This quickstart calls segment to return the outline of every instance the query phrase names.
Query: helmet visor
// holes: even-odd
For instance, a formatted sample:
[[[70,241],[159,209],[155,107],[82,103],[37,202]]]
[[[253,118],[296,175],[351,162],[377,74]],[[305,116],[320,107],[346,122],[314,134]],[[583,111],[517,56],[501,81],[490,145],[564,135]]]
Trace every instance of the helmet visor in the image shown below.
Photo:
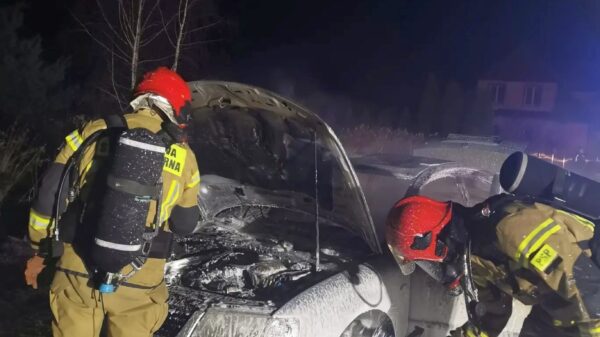
[[[435,280],[441,283],[444,283],[445,279],[445,274],[442,265],[443,264],[438,262],[419,260],[421,261],[416,261],[416,265],[417,265],[431,277]]]
[[[410,261],[404,258],[404,256],[393,246],[389,244],[388,245],[388,246],[401,271],[403,275],[409,275],[413,273],[416,267],[416,265],[414,261]]]
[[[447,288],[449,295],[456,296],[460,295],[462,293],[461,282],[462,274],[451,264],[445,264],[437,262],[429,261],[424,261],[416,261],[416,264],[431,277],[438,282]]]

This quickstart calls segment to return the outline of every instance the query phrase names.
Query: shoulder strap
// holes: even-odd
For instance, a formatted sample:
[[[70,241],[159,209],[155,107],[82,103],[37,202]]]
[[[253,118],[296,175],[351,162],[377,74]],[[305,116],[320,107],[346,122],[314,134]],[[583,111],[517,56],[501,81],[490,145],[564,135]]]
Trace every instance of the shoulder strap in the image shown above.
[[[79,169],[78,166],[83,154],[88,146],[95,142],[100,136],[108,132],[113,131],[118,131],[123,130],[128,128],[127,123],[125,117],[121,114],[111,114],[102,119],[106,122],[106,129],[102,129],[95,132],[84,140],[82,144],[76,152],[72,155],[71,159],[71,165],[75,165],[75,170],[72,171],[73,173],[70,178],[71,186],[73,186],[73,184],[78,178]]]
[[[112,114],[103,118],[107,126],[107,129],[116,128],[127,128],[127,122],[124,116],[120,114]]]
[[[472,245],[473,254],[498,264],[503,264],[507,263],[508,259],[495,245],[497,238],[495,229],[499,222],[510,213],[507,208],[511,203],[518,202],[528,204],[532,203],[532,199],[508,194],[500,194],[491,197],[472,208],[468,218],[470,234],[476,239],[472,240],[473,246]]]
[[[182,143],[187,142],[187,136],[185,131],[173,123],[169,122],[163,122],[161,125],[161,129],[158,133],[163,139],[164,142],[169,146],[175,143]]]
[[[499,194],[489,198],[473,207],[473,211],[471,214],[471,220],[477,221],[494,222],[498,221],[507,215],[506,208],[510,203],[519,202],[526,204],[531,204],[535,201],[531,197],[521,196],[517,196],[510,194]]]

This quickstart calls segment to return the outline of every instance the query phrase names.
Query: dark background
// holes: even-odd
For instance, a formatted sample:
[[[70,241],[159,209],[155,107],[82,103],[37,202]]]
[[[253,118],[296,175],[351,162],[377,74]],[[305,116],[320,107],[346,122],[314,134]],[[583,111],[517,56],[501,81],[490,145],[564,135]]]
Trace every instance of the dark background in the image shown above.
[[[427,105],[432,100],[442,100],[441,105],[452,105],[459,94],[468,102],[478,81],[513,54],[524,51],[531,63],[544,64],[543,75],[571,90],[598,90],[600,76],[600,4],[594,0],[572,1],[489,1],[313,0],[197,0],[188,20],[191,28],[207,27],[187,38],[194,45],[184,51],[179,70],[186,80],[210,79],[233,80],[262,86],[289,97],[315,110],[336,128],[351,127],[361,124],[390,127],[428,134],[450,132],[474,133],[483,129],[477,103],[459,103],[473,111],[454,118],[446,110]],[[0,181],[11,181],[2,201],[4,218],[0,232],[22,235],[25,228],[7,223],[23,222],[27,215],[18,206],[35,194],[31,190],[38,180],[35,168],[43,167],[54,155],[65,134],[88,119],[125,110],[132,89],[128,86],[129,68],[111,58],[97,42],[118,44],[107,32],[98,4],[102,2],[105,15],[115,17],[110,8],[118,1],[18,1],[3,1],[0,33],[0,130],[28,129],[27,146],[43,147],[43,160],[16,181],[13,176],[0,173]],[[143,57],[151,60],[139,66],[138,75],[159,65],[171,66],[172,58],[164,57],[172,48],[162,36],[145,47]],[[174,12],[176,1],[160,2],[165,15]],[[445,130],[438,120],[442,112],[451,117],[443,125],[454,124],[453,130]],[[120,105],[111,95],[115,90],[121,98]],[[597,116],[584,115],[596,126]],[[119,86],[112,89],[111,74]]]
[[[266,86],[273,90],[310,87],[335,95],[341,95],[379,105],[407,105],[413,108],[427,74],[432,73],[442,80],[455,80],[467,88],[474,86],[477,80],[518,48],[526,47],[534,50],[535,57],[548,64],[551,75],[567,85],[588,89],[597,88],[600,74],[599,13],[596,1],[479,1],[475,0],[453,1],[351,0],[307,1],[293,0],[202,0],[194,10],[202,15],[219,18],[221,24],[210,33],[217,41],[191,52],[192,64],[181,70],[186,79],[225,79],[243,81]],[[91,65],[99,55],[97,48],[74,21],[72,16],[83,17],[82,11],[93,13],[93,1],[66,0],[57,4],[46,1],[28,1],[26,6],[24,35],[38,34],[42,36],[44,57],[51,61],[63,56],[70,57],[69,79],[85,85],[93,69]]]
[[[395,143],[394,138],[447,134],[451,132],[490,134],[491,123],[486,103],[476,99],[476,84],[513,55],[526,55],[526,65],[542,70],[535,75],[559,83],[560,91],[600,91],[600,2],[596,0],[478,0],[198,0],[190,14],[189,25],[197,31],[190,35],[178,70],[186,80],[215,79],[244,82],[264,87],[291,98],[316,111],[338,131],[363,125],[367,139],[380,135],[384,126],[393,146],[407,143],[402,139]],[[49,336],[46,292],[30,290],[23,285],[21,273],[26,259],[31,253],[22,239],[26,234],[29,204],[36,191],[40,173],[54,156],[65,135],[88,119],[125,110],[131,93],[128,64],[110,57],[106,47],[117,48],[120,42],[112,36],[97,4],[102,3],[109,21],[115,22],[114,0],[27,0],[0,0],[0,274],[5,275],[0,280],[0,336]],[[171,66],[171,43],[163,36],[143,48],[143,61],[136,75],[160,65]],[[600,129],[598,115],[584,112],[572,117],[586,121],[591,128]],[[178,0],[162,0],[159,8],[167,15],[174,13]],[[159,24],[155,12],[150,22]]]
[[[329,0],[198,0],[190,14],[189,25],[200,32],[187,37],[192,46],[185,50],[178,70],[187,80],[210,79],[233,80],[262,86],[294,99],[319,113],[336,128],[347,128],[362,124],[389,127],[427,135],[454,132],[473,133],[491,129],[483,127],[482,108],[473,97],[477,82],[514,53],[523,52],[531,63],[544,65],[543,76],[559,83],[561,89],[592,91],[599,89],[600,66],[600,3],[594,0],[570,1],[475,1]],[[40,160],[17,179],[8,172],[0,172],[3,188],[0,233],[22,236],[24,231],[27,203],[35,193],[39,170],[53,157],[65,134],[88,119],[124,110],[131,95],[128,66],[112,59],[97,42],[119,44],[108,32],[97,4],[102,3],[109,20],[115,16],[109,7],[117,1],[13,1],[2,1],[0,25],[0,130],[8,131],[15,128],[22,134],[29,129],[22,151],[32,147],[44,148]],[[138,75],[159,65],[171,66],[168,40],[160,37],[145,47]],[[471,111],[456,118],[444,109],[444,105],[456,105],[455,97],[461,95],[463,110]],[[166,15],[174,11],[176,2],[162,0],[160,7]],[[579,115],[597,128],[597,115]],[[441,100],[442,109],[428,104],[434,100]],[[118,91],[120,103],[111,96]],[[113,89],[111,75],[118,85]],[[443,112],[450,120],[440,119]],[[452,123],[453,129],[443,129]]]

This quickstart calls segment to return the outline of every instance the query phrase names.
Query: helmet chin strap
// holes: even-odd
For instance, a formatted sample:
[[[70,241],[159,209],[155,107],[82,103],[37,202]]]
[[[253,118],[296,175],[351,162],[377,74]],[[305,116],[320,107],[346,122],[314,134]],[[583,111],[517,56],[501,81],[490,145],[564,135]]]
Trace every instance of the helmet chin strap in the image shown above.
[[[471,253],[471,240],[469,239],[467,243],[464,251],[462,255],[463,270],[464,276],[462,280],[464,291],[466,298],[464,299],[471,301],[479,302],[478,292],[473,280],[472,274]]]
[[[468,318],[478,331],[481,321],[481,317],[485,316],[486,309],[484,304],[479,301],[478,292],[472,277],[471,254],[471,240],[469,239],[465,248],[465,250],[462,256],[464,272],[464,276],[461,281],[461,287],[463,291]]]

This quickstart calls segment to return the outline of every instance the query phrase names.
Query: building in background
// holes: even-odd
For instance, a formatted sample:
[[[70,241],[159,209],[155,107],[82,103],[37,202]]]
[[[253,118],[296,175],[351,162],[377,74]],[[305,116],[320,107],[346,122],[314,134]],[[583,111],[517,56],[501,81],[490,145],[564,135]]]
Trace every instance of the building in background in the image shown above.
[[[494,112],[494,131],[496,135],[507,140],[527,143],[529,152],[543,154],[557,158],[575,158],[579,152],[588,150],[590,127],[590,123],[581,118],[584,105],[577,95],[561,86],[553,75],[553,69],[544,62],[543,57],[536,56],[534,51],[530,48],[521,48],[512,53],[503,61],[482,77],[478,82],[478,91],[488,93],[491,100]]]

